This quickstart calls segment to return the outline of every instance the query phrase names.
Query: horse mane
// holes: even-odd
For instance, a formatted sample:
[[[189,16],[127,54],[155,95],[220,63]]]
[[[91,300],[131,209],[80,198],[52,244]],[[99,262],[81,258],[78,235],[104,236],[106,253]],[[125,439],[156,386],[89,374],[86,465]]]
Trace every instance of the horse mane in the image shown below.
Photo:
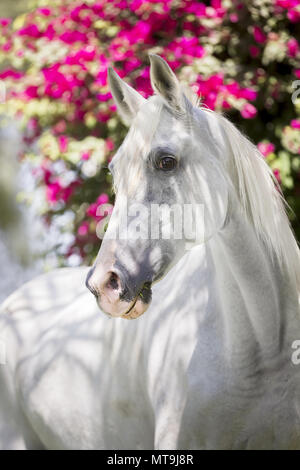
[[[229,158],[229,176],[240,202],[242,210],[254,228],[256,235],[264,244],[269,252],[272,259],[276,258],[280,266],[284,267],[289,277],[295,280],[298,290],[300,290],[300,251],[289,221],[286,210],[288,206],[285,200],[278,182],[271,169],[256,146],[226,118],[220,114],[201,106],[194,97],[191,102],[194,109],[196,102],[198,111],[212,114],[218,121],[231,152]]]

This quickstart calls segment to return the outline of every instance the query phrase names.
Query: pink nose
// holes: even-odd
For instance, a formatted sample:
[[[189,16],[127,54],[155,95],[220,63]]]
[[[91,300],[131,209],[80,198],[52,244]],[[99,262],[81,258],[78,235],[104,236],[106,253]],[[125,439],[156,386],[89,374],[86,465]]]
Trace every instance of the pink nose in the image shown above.
[[[101,302],[101,308],[106,312],[113,314],[110,310],[115,310],[115,308],[120,301],[120,297],[122,290],[120,278],[117,273],[113,271],[103,272],[98,272],[93,269],[89,274],[87,278],[86,284],[90,291],[97,297],[99,302]]]
[[[104,272],[99,265],[97,266],[88,273],[86,284],[90,291],[96,296],[99,307],[106,313],[114,317],[121,317],[129,319],[136,318],[146,311],[148,305],[144,303],[139,295],[129,301],[122,299],[122,294],[124,291],[119,275],[113,270],[111,270]]]

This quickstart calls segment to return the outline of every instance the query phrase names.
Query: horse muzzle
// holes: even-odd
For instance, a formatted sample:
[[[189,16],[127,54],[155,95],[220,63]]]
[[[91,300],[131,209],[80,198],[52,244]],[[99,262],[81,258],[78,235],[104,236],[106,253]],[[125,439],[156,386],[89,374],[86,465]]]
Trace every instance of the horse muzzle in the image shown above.
[[[147,282],[143,283],[141,289],[129,289],[116,271],[112,269],[106,272],[94,268],[93,267],[89,272],[87,276],[86,283],[87,288],[95,295],[99,308],[106,314],[112,317],[121,317],[127,319],[135,319],[144,314],[151,302],[152,293],[151,288],[151,283]]]

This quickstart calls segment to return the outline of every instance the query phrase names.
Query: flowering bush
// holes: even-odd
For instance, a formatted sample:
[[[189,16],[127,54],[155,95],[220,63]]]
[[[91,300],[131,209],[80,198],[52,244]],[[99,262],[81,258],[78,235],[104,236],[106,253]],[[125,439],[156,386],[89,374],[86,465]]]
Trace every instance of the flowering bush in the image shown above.
[[[181,80],[187,82],[202,99],[203,105],[225,113],[256,143],[277,177],[294,212],[299,208],[300,101],[297,96],[297,78],[300,90],[300,46],[297,39],[300,20],[300,0],[214,0],[202,2],[190,0],[89,0],[83,1],[65,0],[37,1],[35,9],[12,22],[6,18],[0,19],[0,59],[5,65],[0,73],[0,79],[5,81],[7,90],[5,112],[22,119],[26,149],[22,158],[31,160],[34,165],[37,184],[45,187],[45,205],[43,215],[49,225],[63,213],[70,212],[72,223],[68,228],[73,234],[72,242],[65,252],[57,251],[64,261],[75,252],[83,262],[90,263],[97,251],[100,243],[95,234],[98,206],[112,200],[110,177],[106,170],[107,163],[124,137],[126,130],[118,118],[107,84],[107,68],[109,63],[145,97],[152,93],[150,85],[148,52],[155,52],[165,58]]]

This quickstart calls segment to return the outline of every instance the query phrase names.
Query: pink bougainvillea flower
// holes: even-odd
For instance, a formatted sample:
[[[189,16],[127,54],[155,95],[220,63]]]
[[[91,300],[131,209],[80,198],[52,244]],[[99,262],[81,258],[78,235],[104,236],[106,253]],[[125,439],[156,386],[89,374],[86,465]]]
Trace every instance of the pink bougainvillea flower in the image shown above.
[[[24,73],[19,71],[15,71],[11,69],[7,69],[0,72],[0,79],[5,79],[7,78],[16,79],[16,80],[21,78],[24,77]]]
[[[46,184],[46,197],[49,203],[53,205],[55,203],[59,201],[68,202],[68,201],[74,192],[75,189],[81,184],[79,179],[75,180],[67,186],[63,186],[58,178],[54,178],[50,171],[47,167],[43,166],[44,176],[44,180]]]
[[[2,46],[2,50],[5,52],[7,52],[12,49],[13,44],[12,41],[8,40],[10,41],[5,42]]]
[[[58,201],[59,199],[59,195],[62,189],[61,185],[58,180],[48,184],[46,190],[46,197],[49,203],[54,203]]]
[[[26,36],[34,38],[38,38],[42,36],[42,35],[38,28],[35,24],[31,24],[27,26],[26,26],[18,31],[18,35],[21,36]]]
[[[200,76],[197,81],[196,85],[198,89],[197,93],[201,98],[204,104],[213,110],[215,109],[217,98],[220,91],[222,87],[224,82],[224,78],[222,73],[211,75],[208,79],[204,79]],[[235,89],[233,82],[232,84],[229,84],[229,89]],[[224,87],[222,91],[228,92],[229,90]]]
[[[253,35],[256,42],[260,44],[264,44],[266,42],[267,38],[266,34],[264,33],[260,27],[256,26],[254,26],[253,31]]]
[[[288,11],[287,16],[292,23],[296,23],[300,21],[300,11],[296,9],[292,9]]]
[[[24,94],[25,94],[27,98],[31,99],[39,97],[38,96],[38,86],[30,86],[25,89]]]
[[[125,30],[125,29],[120,31],[117,36],[117,38],[122,39],[120,40],[125,41],[130,45],[131,45],[137,42],[141,42],[148,43],[150,39],[151,35],[152,23],[148,21],[140,21],[136,23],[136,24],[133,28]]]
[[[215,109],[220,92],[224,98],[222,100],[222,106],[224,109],[228,109],[232,106],[226,98],[230,95],[238,99],[242,98],[247,100],[254,101],[257,97],[257,91],[249,87],[245,88],[241,88],[239,84],[235,81],[225,84],[223,74],[216,74],[205,80],[199,78],[197,82],[198,88],[197,94],[201,97],[202,101],[211,109]],[[249,119],[255,115],[256,109],[251,105],[244,107],[243,112],[245,118]]]
[[[297,54],[299,50],[299,45],[296,39],[295,38],[291,38],[291,39],[287,41],[288,55],[291,57],[296,57]]]
[[[59,36],[60,40],[68,44],[72,44],[76,42],[80,42],[87,43],[88,41],[88,37],[87,33],[85,33],[78,31],[66,31]]]
[[[129,5],[130,10],[135,11],[133,12],[137,12],[145,1],[143,0],[132,0]]]
[[[96,50],[94,47],[90,46],[86,46],[75,52],[74,52],[66,57],[65,62],[66,64],[71,65],[83,65],[84,62],[89,62],[94,60],[96,55]]]
[[[113,150],[115,146],[113,140],[109,138],[107,138],[105,142],[106,143],[106,147],[108,151],[112,151]]]
[[[241,111],[241,114],[243,118],[247,119],[251,119],[255,117],[257,113],[257,109],[251,104],[250,103],[246,103],[243,107]]]
[[[256,45],[251,45],[249,48],[250,55],[254,58],[258,57],[260,53],[260,51],[259,47],[255,46]]]
[[[299,4],[299,0],[276,0],[276,5],[277,5],[285,9],[288,9],[297,6]]]
[[[40,14],[44,16],[50,16],[51,14],[51,10],[48,8],[40,8],[36,11]]]
[[[105,102],[111,99],[112,97],[111,93],[109,92],[107,93],[100,93],[96,95],[97,100],[101,102]]]
[[[241,89],[240,93],[240,97],[250,101],[255,101],[257,98],[257,91],[251,88],[243,88],[245,89]]]
[[[300,129],[300,119],[295,119],[293,120],[292,120],[290,124],[292,128],[299,129]]]
[[[96,116],[99,121],[103,123],[105,123],[110,119],[111,115],[112,114],[102,111],[100,111]]]
[[[226,100],[223,100],[222,103],[222,108],[225,109],[230,109],[231,107],[230,103]]]
[[[222,87],[223,88],[224,86],[224,91],[226,91],[230,94],[236,97],[239,97],[241,92],[239,84],[235,81],[232,82],[227,84]]]
[[[69,200],[73,193],[75,188],[78,185],[74,182],[68,186],[62,189],[60,194],[60,198],[66,203]]]
[[[300,3],[299,0],[276,0],[276,6],[281,8],[287,10],[287,16],[289,20],[293,23],[300,21],[300,12],[299,7]]]
[[[259,142],[257,146],[259,150],[265,158],[266,157],[269,155],[269,154],[274,152],[275,148],[274,144],[273,144],[269,142]]]
[[[229,15],[229,18],[232,23],[237,23],[239,20],[239,18],[237,14],[235,13],[233,13]]]
[[[82,237],[86,236],[89,232],[89,223],[86,221],[84,222],[79,226],[77,231],[78,235]]]
[[[91,204],[90,204],[86,211],[86,215],[87,215],[93,218],[96,218],[96,214],[98,206],[98,204],[97,203],[93,203]]]
[[[200,45],[197,37],[190,37],[182,36],[184,37],[177,38],[168,45],[167,48],[168,51],[172,51],[176,59],[182,59],[191,64],[194,58],[199,58],[204,57],[205,51],[204,47]]]
[[[126,70],[126,75],[128,74],[142,65],[142,61],[140,59],[136,58],[132,57],[134,58],[130,58],[125,62],[124,66],[125,72]]]
[[[109,202],[109,197],[106,193],[102,193],[97,199],[97,204],[99,205],[104,204]]]
[[[237,81],[231,81],[230,83],[224,84],[220,87],[220,91],[227,93],[239,99],[239,98],[243,98],[247,100],[253,101],[256,100],[257,96],[257,91],[252,88],[246,87],[248,88],[241,88]]]
[[[0,18],[0,26],[5,27],[11,24],[12,21],[11,18]]]
[[[90,28],[92,24],[92,21],[93,15],[89,9],[89,7],[84,3],[72,9],[70,16],[73,21],[85,26],[86,28]]]
[[[49,185],[51,183],[51,179],[52,175],[51,170],[49,169],[47,161],[44,161],[41,165],[41,169],[43,173],[43,178],[46,185]]]
[[[73,90],[77,87],[81,87],[84,81],[78,78],[77,74],[69,74],[65,75],[64,73],[60,71],[60,64],[56,64],[48,68],[42,70],[43,75],[45,80],[45,89],[44,93],[50,97],[56,99],[61,98],[65,98],[65,101],[70,101],[72,97]]]
[[[42,36],[47,38],[49,40],[53,40],[56,35],[56,31],[53,25],[51,24],[50,23],[47,27],[47,28],[42,34]]]
[[[296,69],[295,71],[294,69],[294,73],[296,77],[300,79],[300,69]]]
[[[67,136],[63,135],[62,135],[58,137],[59,148],[61,153],[65,153],[67,150],[68,146],[68,142],[69,140]]]
[[[81,160],[85,161],[89,160],[90,156],[91,155],[89,151],[85,151],[87,152],[83,152],[81,155]]]
[[[199,18],[205,18],[206,16],[206,6],[204,3],[200,2],[190,2],[190,4],[188,4],[184,7],[184,11],[193,14]]]

